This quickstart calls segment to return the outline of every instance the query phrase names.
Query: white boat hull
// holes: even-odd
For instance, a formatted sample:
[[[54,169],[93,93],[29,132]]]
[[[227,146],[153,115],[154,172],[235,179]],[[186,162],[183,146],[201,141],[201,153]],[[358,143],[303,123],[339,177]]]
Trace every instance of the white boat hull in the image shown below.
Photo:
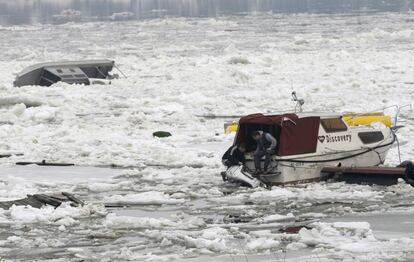
[[[279,185],[301,183],[317,181],[325,179],[327,175],[320,173],[324,167],[334,167],[338,166],[347,167],[364,167],[377,166],[383,164],[387,154],[395,139],[394,134],[390,133],[387,138],[374,146],[361,148],[357,150],[353,150],[330,153],[296,156],[288,158],[275,156],[269,167],[269,174],[260,176],[260,180],[272,185]],[[247,170],[254,171],[254,166],[253,159],[250,158],[246,161],[245,166]],[[237,181],[237,176],[233,176],[233,180]]]
[[[355,167],[377,166],[383,163],[384,160],[388,151],[392,145],[389,145],[376,150],[375,149],[368,151],[364,149],[357,151],[339,153],[327,156],[316,156],[307,158],[302,162],[298,159],[294,159],[295,162],[285,161],[275,158],[270,167],[270,172],[267,176],[262,176],[262,179],[271,184],[278,185],[297,183],[309,182],[322,180],[325,178],[321,171],[324,167],[340,166]],[[254,170],[254,165],[252,159],[246,162],[247,169]],[[328,159],[332,159],[334,158],[340,160],[327,161]],[[350,157],[350,156],[355,155],[357,156]]]

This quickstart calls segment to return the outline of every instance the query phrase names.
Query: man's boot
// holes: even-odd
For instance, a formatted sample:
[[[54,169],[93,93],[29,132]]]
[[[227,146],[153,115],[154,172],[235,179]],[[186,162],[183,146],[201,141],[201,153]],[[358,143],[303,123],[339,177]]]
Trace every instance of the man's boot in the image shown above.
[[[256,169],[254,173],[253,172],[253,177],[258,177],[261,173],[262,175],[262,170],[260,169]]]

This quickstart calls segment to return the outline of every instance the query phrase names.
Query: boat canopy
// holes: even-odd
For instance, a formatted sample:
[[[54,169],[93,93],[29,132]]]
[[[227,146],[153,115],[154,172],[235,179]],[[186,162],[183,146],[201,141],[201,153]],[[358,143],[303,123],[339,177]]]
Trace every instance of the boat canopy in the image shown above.
[[[236,144],[245,143],[248,152],[256,149],[256,142],[252,139],[251,134],[254,131],[263,131],[271,134],[278,140],[277,155],[282,156],[312,153],[316,152],[318,137],[320,122],[320,116],[299,117],[295,114],[289,113],[290,114],[272,115],[254,114],[243,117],[239,120],[239,125],[235,141]]]

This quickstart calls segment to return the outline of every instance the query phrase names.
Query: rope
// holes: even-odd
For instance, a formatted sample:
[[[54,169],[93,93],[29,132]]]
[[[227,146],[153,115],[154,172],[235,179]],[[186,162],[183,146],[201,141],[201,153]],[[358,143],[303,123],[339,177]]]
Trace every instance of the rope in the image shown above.
[[[126,78],[128,78],[120,69],[117,65],[114,65],[115,68]]]
[[[401,165],[401,159],[400,146],[399,141],[397,136],[393,133],[396,138],[397,145],[398,151],[399,162]]]
[[[321,160],[307,160],[287,159],[277,159],[278,162],[282,162],[305,163],[321,163],[335,161],[343,160],[358,156],[366,153],[370,151],[372,151],[376,149],[385,147],[393,144],[397,139],[396,135],[393,132],[393,140],[389,143],[377,146],[377,147],[370,148],[366,150],[356,154],[353,154],[351,155],[338,158]]]
[[[99,68],[99,67],[100,66],[96,67],[97,71],[105,78],[108,76],[104,74]]]

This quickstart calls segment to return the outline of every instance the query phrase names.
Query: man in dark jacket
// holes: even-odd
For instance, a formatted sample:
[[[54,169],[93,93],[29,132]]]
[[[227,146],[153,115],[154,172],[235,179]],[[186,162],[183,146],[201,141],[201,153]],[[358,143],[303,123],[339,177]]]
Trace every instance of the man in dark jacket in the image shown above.
[[[245,157],[244,153],[246,152],[246,148],[244,144],[239,144],[241,145],[234,145],[229,148],[225,153],[222,158],[222,162],[225,166],[229,168],[229,167],[237,165],[242,165],[245,161]]]
[[[256,151],[254,153],[255,174],[257,175],[261,173],[262,173],[261,164],[261,160],[264,155],[265,157],[264,168],[264,172],[267,173],[269,164],[270,164],[272,155],[276,154],[276,150],[277,142],[275,138],[270,134],[262,131],[255,131],[252,133],[252,137],[257,143]]]

